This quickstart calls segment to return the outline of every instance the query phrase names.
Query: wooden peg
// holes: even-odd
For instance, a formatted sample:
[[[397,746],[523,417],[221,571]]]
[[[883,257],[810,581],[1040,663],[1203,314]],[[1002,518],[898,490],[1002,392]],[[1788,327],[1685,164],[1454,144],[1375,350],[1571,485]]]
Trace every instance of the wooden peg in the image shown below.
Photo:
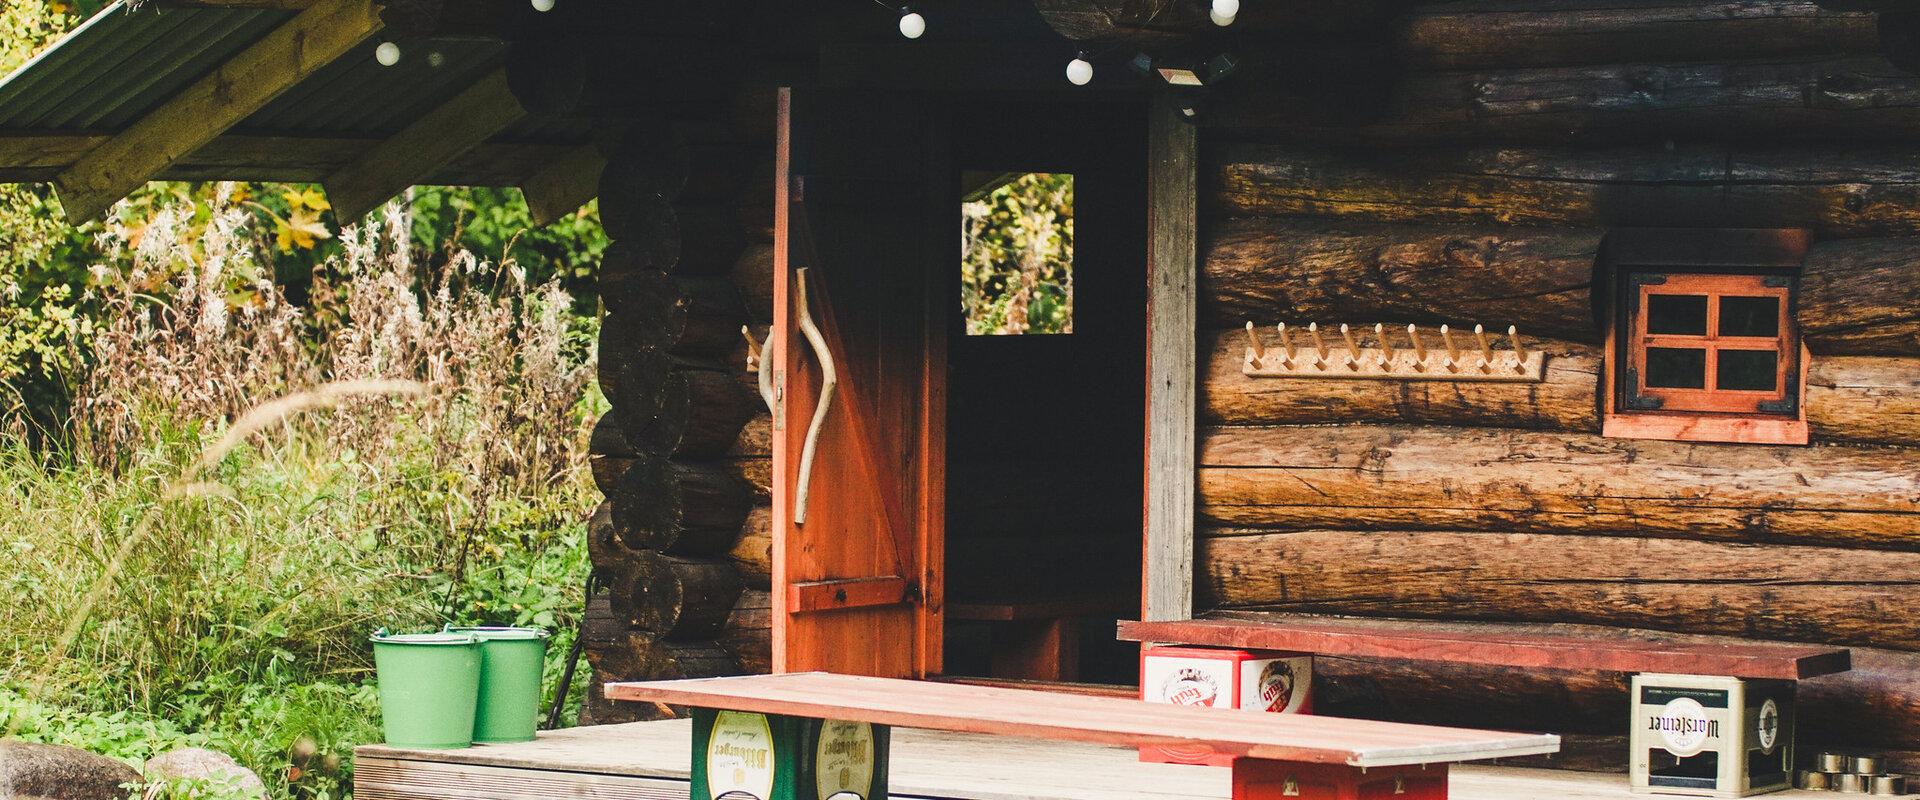
[[[1277,329],[1280,336],[1283,350],[1283,363],[1291,366],[1295,353],[1295,348],[1291,341],[1291,333],[1285,322],[1277,324]]]
[[[1480,368],[1483,373],[1491,371],[1490,365],[1493,359],[1493,355],[1488,339],[1485,334],[1483,325],[1475,324],[1474,333],[1483,357]]]
[[[1358,370],[1358,360],[1361,356],[1361,352],[1348,324],[1342,323],[1340,327],[1341,334],[1347,346],[1349,354],[1345,365],[1351,370]]]
[[[1447,360],[1445,365],[1449,372],[1458,372],[1457,362],[1459,357],[1459,351],[1453,338],[1448,325],[1442,324],[1439,329],[1445,347],[1447,351]]]
[[[1309,333],[1314,343],[1317,353],[1316,366],[1324,366],[1329,353],[1329,351],[1317,327],[1317,321],[1309,324]]]
[[[760,369],[762,357],[762,347],[754,338],[748,326],[744,325],[741,328],[741,333],[747,344],[748,348],[746,363],[746,371],[750,373],[757,373]]]
[[[1526,369],[1525,364],[1529,357],[1529,353],[1517,335],[1517,326],[1510,325],[1507,334],[1511,342],[1515,356],[1514,371],[1518,374],[1524,373]]]
[[[1264,352],[1255,330],[1255,324],[1251,321],[1247,321],[1245,328],[1249,341],[1251,359],[1255,367],[1260,366],[1264,359]]]
[[[1426,350],[1423,343],[1418,334],[1416,324],[1408,324],[1406,331],[1415,355],[1414,367],[1416,371],[1424,372],[1426,356]]]
[[[1375,330],[1382,355],[1382,364],[1383,368],[1390,366],[1395,357],[1395,352],[1389,338],[1385,332],[1384,323],[1376,323]]]

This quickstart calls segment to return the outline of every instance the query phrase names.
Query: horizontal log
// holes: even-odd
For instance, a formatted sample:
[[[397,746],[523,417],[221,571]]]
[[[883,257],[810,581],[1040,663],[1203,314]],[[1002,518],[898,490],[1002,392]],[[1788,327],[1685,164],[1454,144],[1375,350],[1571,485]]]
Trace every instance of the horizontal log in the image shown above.
[[[1549,353],[1542,383],[1345,380],[1249,377],[1242,372],[1247,345],[1245,330],[1203,331],[1200,396],[1202,420],[1227,425],[1301,425],[1347,423],[1405,423],[1534,429],[1596,433],[1600,430],[1599,399],[1602,365],[1600,346],[1527,338],[1528,347]],[[1920,359],[1865,356],[1815,356],[1810,362],[1806,407],[1811,436],[1817,442],[1844,442],[1920,446]],[[1260,332],[1271,349],[1276,335],[1270,329]]]
[[[605,698],[605,687],[609,683],[638,679],[624,674],[609,673],[597,668],[589,668],[589,682],[578,719],[578,725],[609,725],[674,718],[674,712],[664,705],[613,701]],[[595,652],[589,649],[588,654],[591,658]]]
[[[588,552],[592,568],[604,583],[611,584],[630,581],[632,564],[642,551],[636,551],[626,546],[625,541],[613,519],[612,502],[602,502],[590,517],[587,529]]]
[[[649,451],[678,457],[698,459],[724,455],[735,442],[744,426],[762,404],[730,374],[715,370],[676,370],[669,373],[660,388],[661,399],[659,412],[636,437],[639,446]]]
[[[765,589],[771,582],[773,541],[770,505],[756,505],[750,510],[742,527],[741,534],[727,555],[748,586]]]
[[[1248,377],[1242,371],[1248,344],[1245,330],[1206,331],[1200,392],[1202,420],[1232,425],[1313,424],[1368,422],[1397,422],[1599,432],[1600,420],[1597,393],[1602,369],[1599,345],[1527,339],[1530,348],[1546,351],[1545,379],[1541,383],[1348,380]],[[1274,347],[1277,336],[1270,326],[1260,332],[1268,348]],[[1440,347],[1436,334],[1426,330],[1434,348]],[[1311,346],[1298,334],[1295,341],[1304,350]],[[1395,342],[1399,350],[1408,347],[1403,339]]]
[[[603,302],[622,324],[638,326],[628,337],[641,345],[693,357],[726,355],[740,340],[739,327],[747,321],[746,309],[735,286],[724,277],[671,276],[659,271],[608,270],[603,266],[598,286]]]
[[[655,119],[630,125],[610,148],[613,153],[601,181],[602,198],[614,195],[618,204],[621,195],[643,192],[655,193],[678,202],[719,202],[735,200],[760,178],[772,179],[772,149],[751,144],[697,141],[698,132],[670,121]]]
[[[773,315],[773,294],[774,246],[770,243],[753,243],[742,251],[728,274],[740,292],[749,318],[760,323],[771,322]]]
[[[1338,716],[1383,719],[1413,723],[1580,734],[1618,734],[1626,730],[1628,713],[1627,674],[1619,673],[1470,666],[1436,662],[1322,657],[1315,664],[1315,711]],[[1920,748],[1920,654],[1872,648],[1852,649],[1853,671],[1799,683],[1799,742],[1802,749],[1859,748],[1868,751]],[[1689,635],[1588,625],[1460,622],[1458,627],[1507,634],[1528,632],[1610,639],[1648,639],[1706,645],[1747,643],[1731,636]],[[1228,612],[1223,616],[1251,619],[1275,618],[1264,612]]]
[[[1610,533],[1920,550],[1920,453],[1906,449],[1859,446],[1742,446],[1602,438],[1592,434],[1386,425],[1336,427],[1209,428],[1202,431],[1197,507],[1203,519],[1231,526],[1295,529],[1325,528],[1497,530],[1604,534]]]
[[[1164,47],[1183,43],[1219,30],[1208,17],[1208,5],[1180,0],[1037,0],[1033,3],[1049,26],[1069,40],[1136,47]],[[1311,39],[1323,34],[1370,31],[1381,26],[1410,4],[1410,0],[1269,0],[1263,3],[1245,3],[1230,30],[1258,42],[1279,39]]]
[[[740,664],[746,674],[762,674],[771,672],[771,628],[772,614],[770,593],[763,590],[749,590],[742,593],[727,621],[725,629],[717,642]]]
[[[1411,531],[1307,531],[1283,532],[1205,531],[1198,549],[1201,605],[1213,607],[1518,622],[1572,622],[1828,644],[1920,649],[1920,633],[1904,613],[1920,580],[1920,553],[1820,547],[1790,547],[1634,537]]]
[[[1283,314],[1297,324],[1312,321],[1396,320],[1431,324],[1481,322],[1496,330],[1517,324],[1526,333],[1583,342],[1599,341],[1603,331],[1594,318],[1591,284],[1604,235],[1597,229],[1482,226],[1470,229],[1441,226],[1244,218],[1224,220],[1209,232],[1202,247],[1201,308],[1209,323],[1227,328],[1252,320],[1267,324]],[[1832,240],[1815,243],[1806,254],[1798,313],[1809,348],[1820,354],[1920,355],[1920,271],[1908,266],[1920,262],[1920,236]]]
[[[1775,142],[1788,139],[1906,140],[1920,130],[1920,78],[1875,55],[1834,58],[1702,63],[1691,59],[1670,63],[1627,63],[1490,71],[1413,73],[1397,84],[1381,118],[1356,130],[1325,129],[1325,138],[1352,137],[1385,141],[1424,141],[1593,144],[1603,142],[1657,142],[1674,139]]]
[[[772,475],[772,458],[755,456],[754,457],[732,458],[720,462],[721,467],[731,478],[746,486],[750,498],[756,503],[764,504],[770,502]]]
[[[772,452],[772,422],[771,415],[765,412],[763,408],[756,408],[756,414],[744,425],[727,452],[729,457],[770,457]]]
[[[1835,10],[1809,0],[1471,0],[1418,6],[1395,23],[1395,40],[1403,62],[1413,67],[1447,69],[1565,65],[1667,60],[1719,61],[1817,54],[1876,52],[1880,45],[1877,16],[1868,10]]]
[[[1894,236],[1920,234],[1920,165],[1898,148],[1742,148],[1713,145],[1678,145],[1671,148],[1525,149],[1508,148],[1319,150],[1280,145],[1242,144],[1224,146],[1208,165],[1205,201],[1217,212],[1232,216],[1330,216],[1362,221],[1585,226],[1804,227],[1824,237]]]
[[[612,521],[626,545],[633,550],[655,550],[679,554],[702,555],[723,553],[733,545],[751,504],[750,492],[722,464],[673,461],[659,456],[643,455],[630,458],[592,456],[593,473],[598,486],[612,503]]]
[[[648,634],[637,632],[608,647],[588,650],[589,659],[597,671],[615,681],[663,680],[740,674],[738,663],[715,641],[672,641]]]
[[[1815,356],[1808,377],[1807,412],[1810,427],[1815,437],[1920,447],[1920,359],[1875,357],[1823,358]]]
[[[1810,246],[1802,272],[1798,314],[1809,349],[1820,354],[1920,355],[1920,268],[1920,237],[1819,241]]]
[[[1254,218],[1224,220],[1207,230],[1201,250],[1200,304],[1205,319],[1220,327],[1236,327],[1250,320],[1265,324],[1284,320],[1303,326],[1308,322],[1373,321],[1468,324],[1482,322],[1499,331],[1512,324],[1533,335],[1594,343],[1604,338],[1591,310],[1591,285],[1605,232],[1598,229],[1530,228],[1487,226],[1471,228]]]
[[[638,551],[632,559],[627,581],[611,585],[614,606],[630,615],[635,629],[676,641],[709,639],[719,635],[743,587],[740,576],[730,563],[719,560],[699,560],[664,555],[651,551]]]

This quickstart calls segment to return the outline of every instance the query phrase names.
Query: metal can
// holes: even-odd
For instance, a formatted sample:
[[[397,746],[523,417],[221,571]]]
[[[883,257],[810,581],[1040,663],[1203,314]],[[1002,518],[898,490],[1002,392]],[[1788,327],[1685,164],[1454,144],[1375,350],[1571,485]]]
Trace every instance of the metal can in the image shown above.
[[[1812,770],[1801,770],[1797,776],[1796,787],[1805,790],[1826,790],[1832,788],[1831,774]]]
[[[1849,766],[1847,771],[1868,776],[1882,774],[1883,760],[1880,756],[1854,756],[1849,759]]]
[[[1818,771],[1829,773],[1842,773],[1848,771],[1849,758],[1846,754],[1831,752],[1821,752],[1817,758],[1817,765]]]
[[[1864,794],[1869,791],[1871,778],[1853,773],[1842,773],[1838,785],[1838,791],[1845,793]]]
[[[1904,795],[1908,793],[1907,778],[1902,775],[1882,775],[1873,777],[1871,789],[1874,795]]]

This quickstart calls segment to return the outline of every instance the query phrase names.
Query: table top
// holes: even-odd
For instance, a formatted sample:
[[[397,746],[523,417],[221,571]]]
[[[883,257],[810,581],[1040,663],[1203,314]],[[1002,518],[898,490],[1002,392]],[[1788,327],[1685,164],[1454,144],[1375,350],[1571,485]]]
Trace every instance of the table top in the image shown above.
[[[1557,752],[1560,740],[1556,735],[1511,733],[1305,715],[1267,713],[1146,703],[1139,700],[992,687],[817,673],[790,674],[607,684],[607,698],[919,728],[1127,746],[1207,746],[1219,752],[1282,761],[1346,764],[1363,767],[1452,762]]]
[[[1117,637],[1123,640],[1313,653],[1317,655],[1407,659],[1539,668],[1709,675],[1755,679],[1804,679],[1851,670],[1850,650],[1823,646],[1762,643],[1703,643],[1503,631],[1493,624],[1299,617],[1276,621],[1208,618],[1157,622],[1121,621]]]

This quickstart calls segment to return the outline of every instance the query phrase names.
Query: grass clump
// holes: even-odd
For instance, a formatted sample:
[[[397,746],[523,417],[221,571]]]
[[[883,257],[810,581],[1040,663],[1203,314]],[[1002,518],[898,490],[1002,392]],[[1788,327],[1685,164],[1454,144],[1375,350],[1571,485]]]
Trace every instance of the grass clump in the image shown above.
[[[552,629],[548,678],[556,677],[572,637],[587,571],[583,524],[598,497],[585,470],[584,440],[600,402],[590,394],[592,322],[571,315],[572,301],[555,283],[530,284],[512,264],[490,265],[464,252],[432,264],[416,261],[403,212],[342,234],[342,254],[315,271],[312,304],[296,306],[271,282],[271,238],[253,230],[253,217],[234,203],[186,215],[160,210],[137,230],[111,229],[102,242],[113,258],[93,276],[102,309],[65,430],[43,437],[0,435],[0,485],[14,501],[0,506],[0,621],[0,731],[32,740],[75,745],[132,761],[188,744],[226,751],[259,774],[276,797],[337,798],[350,787],[350,747],[380,738],[367,635],[376,627],[425,630],[445,623],[538,625]]]

